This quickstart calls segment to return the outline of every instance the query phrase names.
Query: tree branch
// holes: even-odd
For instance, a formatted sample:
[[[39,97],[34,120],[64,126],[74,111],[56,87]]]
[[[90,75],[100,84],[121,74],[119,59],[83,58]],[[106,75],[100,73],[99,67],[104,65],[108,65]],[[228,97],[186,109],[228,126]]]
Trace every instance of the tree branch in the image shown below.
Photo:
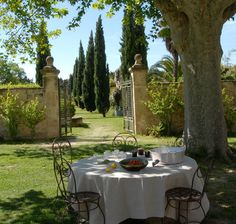
[[[236,3],[233,3],[225,9],[223,13],[223,20],[226,21],[232,17],[236,12]]]
[[[171,35],[176,47],[178,52],[180,52],[180,50],[185,48],[186,40],[188,32],[188,17],[186,13],[187,7],[187,1],[183,0],[156,0],[155,2],[157,7],[161,12],[165,18],[171,30]],[[174,35],[177,34],[178,32],[178,35]]]

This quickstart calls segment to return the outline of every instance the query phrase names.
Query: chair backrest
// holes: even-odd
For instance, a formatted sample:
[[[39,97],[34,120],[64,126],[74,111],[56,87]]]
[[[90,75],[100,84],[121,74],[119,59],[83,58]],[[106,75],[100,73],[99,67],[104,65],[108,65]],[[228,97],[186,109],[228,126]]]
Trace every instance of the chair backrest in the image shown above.
[[[181,137],[177,137],[175,140],[174,145],[177,147],[181,147],[185,146],[184,139],[182,136]]]
[[[116,147],[123,146],[128,148],[129,146],[134,147],[138,147],[138,143],[136,138],[133,134],[125,132],[126,133],[120,133],[116,135],[113,139],[112,144],[112,146]]]
[[[195,189],[201,192],[201,193],[202,198],[205,192],[206,192],[206,188],[209,180],[209,176],[212,169],[213,169],[214,159],[210,159],[207,166],[205,167],[198,167],[194,173],[192,180],[192,182],[191,189]],[[197,185],[198,187],[200,183],[201,185],[201,190],[197,189]]]
[[[58,137],[60,138],[55,138],[52,144],[52,150],[53,156],[54,158],[59,157],[64,157],[68,155],[69,156],[69,160],[71,164],[72,162],[72,149],[70,141],[65,137]]]
[[[67,190],[69,178],[72,184],[74,184],[74,189],[77,189],[75,177],[74,173],[71,167],[69,162],[65,159],[64,158],[56,157],[53,162],[54,168],[54,172],[58,188],[58,190],[63,198],[67,203],[72,203],[71,198],[71,193]]]

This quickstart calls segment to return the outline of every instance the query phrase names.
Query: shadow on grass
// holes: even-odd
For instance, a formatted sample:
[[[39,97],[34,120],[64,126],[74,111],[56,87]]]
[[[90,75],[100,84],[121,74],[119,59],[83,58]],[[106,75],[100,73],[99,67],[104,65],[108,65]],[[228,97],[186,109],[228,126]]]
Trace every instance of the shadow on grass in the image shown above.
[[[108,150],[112,150],[112,146],[108,144],[99,144],[97,145],[89,145],[73,146],[72,153],[72,157],[75,158],[83,158],[91,156],[95,154],[103,154],[104,151]]]
[[[9,198],[5,201],[0,200],[0,205],[1,209],[0,216],[0,223],[18,223],[25,224],[32,223],[53,224],[57,224],[61,223],[66,224],[73,223],[73,217],[70,217],[65,211],[65,206],[63,202],[58,200],[55,198],[49,198],[44,195],[41,191],[30,190],[20,197],[16,198]]]
[[[51,150],[44,148],[38,148],[32,149],[21,147],[23,148],[17,149],[15,150],[14,153],[17,157],[21,157],[36,158],[51,158],[52,154]]]
[[[231,224],[236,223],[236,193],[235,189],[236,181],[236,160],[235,158],[231,164],[224,163],[221,161],[217,161],[215,162],[213,170],[211,171],[209,183],[207,187],[207,195],[210,202],[210,209],[205,223],[213,223],[215,224],[220,223]],[[210,222],[211,220],[215,220],[215,222]]]

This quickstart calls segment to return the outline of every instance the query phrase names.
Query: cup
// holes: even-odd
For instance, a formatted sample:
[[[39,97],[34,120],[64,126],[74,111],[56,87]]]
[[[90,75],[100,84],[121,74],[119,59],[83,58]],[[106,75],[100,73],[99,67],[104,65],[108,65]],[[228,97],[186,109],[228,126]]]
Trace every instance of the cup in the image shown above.
[[[145,151],[145,157],[150,158],[151,156],[150,151]]]
[[[132,153],[132,157],[137,157],[138,151],[137,150],[133,150]]]
[[[143,148],[139,148],[138,151],[138,156],[143,157],[145,156],[145,152]]]

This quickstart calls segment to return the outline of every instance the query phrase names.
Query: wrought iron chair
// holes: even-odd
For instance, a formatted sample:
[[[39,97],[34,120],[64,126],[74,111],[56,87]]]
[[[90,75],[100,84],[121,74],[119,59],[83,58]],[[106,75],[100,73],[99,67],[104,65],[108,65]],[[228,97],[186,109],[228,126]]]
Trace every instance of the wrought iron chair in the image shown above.
[[[185,146],[184,138],[181,136],[179,138],[178,136],[175,140],[174,145],[178,147],[182,147]]]
[[[89,212],[98,208],[101,212],[103,217],[104,223],[105,224],[105,217],[99,203],[100,201],[100,194],[96,192],[87,191],[75,192],[71,192],[67,190],[67,188],[69,178],[70,180],[73,185],[73,189],[77,190],[77,186],[75,176],[70,164],[67,160],[62,157],[54,157],[54,171],[58,189],[63,200],[66,202],[68,210],[76,213],[76,222],[77,224],[89,222],[90,215],[89,217]],[[85,217],[81,214],[85,213],[86,217]]]
[[[138,143],[136,138],[133,134],[125,132],[124,133],[120,133],[116,135],[113,139],[112,144],[113,147],[121,147],[121,146],[125,148],[125,149],[137,147],[136,148],[138,147]]]
[[[64,137],[58,137],[53,140],[52,147],[52,151],[54,159],[56,157],[60,157],[64,156],[69,155],[70,159],[69,160],[71,164],[72,162],[72,149],[70,141],[69,142],[68,138]]]
[[[189,212],[190,210],[194,210],[200,208],[201,208],[205,218],[206,214],[202,205],[202,199],[206,191],[206,187],[209,179],[209,173],[213,166],[213,160],[211,160],[208,166],[209,167],[202,168],[198,167],[194,173],[192,180],[191,187],[178,187],[170,189],[166,191],[166,195],[167,201],[166,210],[169,206],[175,208],[177,211],[177,222],[182,224],[181,217],[184,221],[183,223],[201,223],[198,221],[189,221],[189,216],[188,218]],[[201,190],[197,190],[196,188],[196,184],[200,182],[199,181],[203,184]],[[191,208],[190,208],[190,203],[194,203],[197,205]],[[181,214],[181,210],[185,211],[186,212],[186,216],[185,216]],[[186,207],[182,207],[185,202]]]

